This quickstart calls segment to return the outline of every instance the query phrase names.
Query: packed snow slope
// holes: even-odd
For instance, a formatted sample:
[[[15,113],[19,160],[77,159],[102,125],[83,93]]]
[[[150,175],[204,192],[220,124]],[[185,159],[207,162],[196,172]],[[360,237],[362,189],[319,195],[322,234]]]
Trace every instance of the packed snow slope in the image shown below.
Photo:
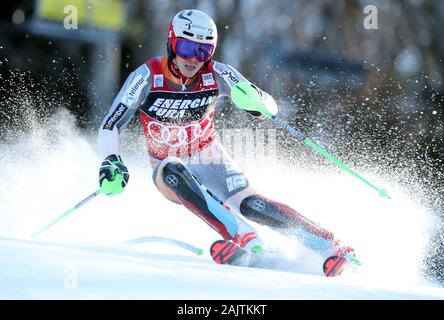
[[[345,173],[319,173],[280,166],[277,162],[243,165],[251,183],[265,196],[287,203],[336,234],[337,238],[353,246],[364,264],[357,273],[334,279],[321,276],[321,259],[294,242],[267,228],[258,226],[260,234],[270,247],[278,247],[294,259],[294,263],[271,270],[215,265],[209,255],[209,245],[221,237],[202,221],[182,207],[170,202],[157,192],[151,181],[151,170],[143,154],[143,141],[124,137],[138,148],[134,153],[126,152],[124,158],[130,172],[130,181],[124,193],[113,198],[100,195],[35,239],[31,239],[31,235],[97,189],[98,166],[101,160],[98,155],[95,137],[83,137],[72,125],[73,119],[64,113],[53,125],[19,137],[1,147],[0,190],[2,207],[0,217],[0,298],[5,299],[444,299],[444,289],[423,279],[420,272],[423,251],[433,223],[428,212],[409,197],[407,192],[368,172],[360,173],[388,189],[392,199],[383,199],[358,180]],[[145,236],[167,237],[185,242],[205,250],[201,257],[169,244],[149,243],[129,246],[123,244],[128,240]]]
[[[145,253],[119,248],[89,247],[62,245],[13,240],[2,238],[0,241],[2,249],[0,260],[2,267],[0,274],[1,283],[0,298],[7,299],[191,299],[440,299],[444,298],[444,289],[408,284],[395,286],[388,284],[376,283],[353,277],[332,279],[317,275],[216,265],[207,258],[188,255],[180,252],[156,253]]]

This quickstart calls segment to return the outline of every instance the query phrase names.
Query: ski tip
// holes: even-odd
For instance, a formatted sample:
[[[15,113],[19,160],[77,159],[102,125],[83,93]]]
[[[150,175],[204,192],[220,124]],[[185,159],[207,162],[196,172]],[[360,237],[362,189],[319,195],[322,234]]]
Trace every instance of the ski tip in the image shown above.
[[[348,270],[350,269],[355,271],[357,267],[361,266],[362,262],[355,258],[353,258],[350,260],[344,257],[332,256],[325,260],[323,267],[324,274],[328,277],[333,277],[340,276],[343,272],[344,270]]]
[[[199,248],[197,248],[195,252],[196,254],[200,256],[203,255],[203,249]]]
[[[222,258],[218,257],[219,253],[223,248],[225,244],[225,241],[223,240],[217,240],[212,244],[210,248],[210,252],[211,256],[215,262],[219,264],[223,264]]]
[[[233,243],[229,241],[221,240],[217,240],[211,245],[210,252],[212,259],[218,264],[229,264],[245,252],[242,249]]]
[[[328,277],[335,277],[341,275],[343,271],[343,266],[347,261],[344,257],[332,256],[325,260],[323,267],[324,274]]]

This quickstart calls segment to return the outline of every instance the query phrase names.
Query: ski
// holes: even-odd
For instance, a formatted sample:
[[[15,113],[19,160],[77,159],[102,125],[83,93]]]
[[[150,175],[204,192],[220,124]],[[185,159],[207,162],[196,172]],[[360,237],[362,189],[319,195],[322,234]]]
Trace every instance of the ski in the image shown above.
[[[210,251],[212,259],[218,264],[230,264],[234,262],[238,258],[247,252],[241,248],[233,243],[229,241],[221,240],[216,240],[211,246]]]
[[[210,252],[212,259],[218,264],[222,264],[239,266],[252,267],[256,267],[260,254],[250,253],[230,241],[222,240],[217,240],[211,245]]]
[[[323,268],[324,274],[328,277],[335,277],[339,276],[346,270],[351,270],[355,271],[357,267],[361,265],[362,263],[358,260],[355,258],[350,259],[350,260],[345,257],[331,256],[324,261]]]
[[[257,254],[248,252],[230,241],[222,240],[217,240],[211,245],[210,252],[211,256],[215,263],[225,265],[239,266],[257,268],[278,270],[273,263],[284,257],[275,253],[271,255],[267,255],[262,253]],[[324,275],[328,277],[336,277],[341,275],[346,270],[351,270],[355,271],[357,267],[361,265],[361,262],[354,257],[350,259],[345,257],[331,256],[325,260],[322,267]]]

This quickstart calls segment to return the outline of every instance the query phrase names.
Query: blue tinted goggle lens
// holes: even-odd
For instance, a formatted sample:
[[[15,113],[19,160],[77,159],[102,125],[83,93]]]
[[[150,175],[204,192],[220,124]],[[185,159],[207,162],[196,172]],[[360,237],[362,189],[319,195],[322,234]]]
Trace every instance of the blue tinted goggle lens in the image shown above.
[[[175,51],[182,58],[187,60],[193,58],[191,57],[196,57],[200,62],[204,62],[208,60],[212,57],[214,46],[210,44],[206,44],[198,43],[184,39],[178,39],[176,43]]]

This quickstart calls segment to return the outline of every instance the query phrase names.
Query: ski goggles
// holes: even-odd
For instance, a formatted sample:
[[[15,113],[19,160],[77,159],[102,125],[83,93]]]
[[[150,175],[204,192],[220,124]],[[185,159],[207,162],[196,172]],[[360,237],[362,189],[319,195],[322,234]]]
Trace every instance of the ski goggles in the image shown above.
[[[182,58],[188,60],[195,56],[200,62],[204,62],[210,59],[214,52],[214,45],[210,44],[206,44],[194,42],[186,39],[177,39],[175,45],[175,53]]]

